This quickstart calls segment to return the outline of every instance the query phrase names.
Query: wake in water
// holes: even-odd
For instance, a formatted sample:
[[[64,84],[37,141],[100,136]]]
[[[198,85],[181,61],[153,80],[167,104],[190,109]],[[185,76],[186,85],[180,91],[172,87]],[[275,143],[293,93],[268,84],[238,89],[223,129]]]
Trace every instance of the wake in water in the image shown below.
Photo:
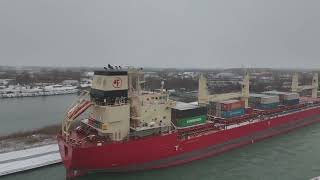
[[[320,180],[320,176],[316,177],[315,177],[309,180]]]

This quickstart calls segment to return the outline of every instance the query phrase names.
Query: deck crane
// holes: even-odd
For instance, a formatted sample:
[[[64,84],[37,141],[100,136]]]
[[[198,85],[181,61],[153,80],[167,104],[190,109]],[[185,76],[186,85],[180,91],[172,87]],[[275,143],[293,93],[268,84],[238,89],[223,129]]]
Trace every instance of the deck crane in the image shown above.
[[[250,77],[248,72],[246,72],[243,79],[242,83],[241,91],[239,92],[230,93],[218,94],[209,95],[208,90],[207,83],[207,79],[202,75],[200,76],[199,81],[198,97],[198,101],[199,105],[205,105],[209,103],[210,102],[217,102],[226,100],[231,99],[240,98],[245,101],[245,107],[248,107],[249,89],[249,83]]]
[[[299,87],[298,75],[299,74],[295,73],[292,78],[292,84],[291,88],[292,92],[296,92],[299,93],[305,90],[311,90],[311,97],[313,98],[317,98],[317,95],[319,87],[318,77],[318,73],[314,73],[313,76],[311,85],[300,85]]]

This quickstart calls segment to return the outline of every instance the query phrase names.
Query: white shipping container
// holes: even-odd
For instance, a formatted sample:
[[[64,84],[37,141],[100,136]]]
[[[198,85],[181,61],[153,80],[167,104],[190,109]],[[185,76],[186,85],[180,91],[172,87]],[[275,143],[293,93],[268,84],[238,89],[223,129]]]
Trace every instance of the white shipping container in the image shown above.
[[[261,100],[261,104],[268,104],[275,103],[279,103],[279,96],[264,96],[266,97],[262,97]]]
[[[288,100],[299,99],[299,94],[297,93],[288,93],[284,95],[284,100]]]
[[[273,95],[279,95],[281,98],[281,100],[288,100],[299,99],[299,95],[298,93],[288,92],[271,91],[266,91],[268,92],[264,92],[264,94]]]

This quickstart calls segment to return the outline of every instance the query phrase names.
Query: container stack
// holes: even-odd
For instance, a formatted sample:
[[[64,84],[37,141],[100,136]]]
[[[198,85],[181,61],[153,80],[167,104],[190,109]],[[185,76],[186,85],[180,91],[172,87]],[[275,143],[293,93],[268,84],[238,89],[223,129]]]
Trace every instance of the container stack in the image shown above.
[[[226,100],[228,101],[223,101],[215,103],[216,110],[215,108],[215,110],[216,116],[224,118],[230,118],[244,115],[245,113],[245,105],[244,101],[240,100]]]
[[[187,103],[179,102],[178,101],[176,105],[174,108],[173,107],[171,112],[172,114],[172,121],[175,125],[175,126],[183,128],[183,127],[187,127],[191,126],[205,123],[207,118],[207,108],[205,107],[201,107]]]
[[[268,110],[274,109],[278,107],[279,103],[279,96],[270,95],[262,94],[250,94],[249,99],[249,106],[255,108],[255,109]]]
[[[295,105],[299,104],[300,100],[299,102],[299,95],[298,93],[288,92],[271,91],[266,91],[268,92],[264,92],[264,94],[273,95],[277,95],[279,98],[281,104],[286,105],[290,105],[288,106]]]
[[[285,94],[283,97],[283,104],[286,105],[296,105],[300,103],[299,98],[299,94],[297,93],[287,93],[289,94]]]

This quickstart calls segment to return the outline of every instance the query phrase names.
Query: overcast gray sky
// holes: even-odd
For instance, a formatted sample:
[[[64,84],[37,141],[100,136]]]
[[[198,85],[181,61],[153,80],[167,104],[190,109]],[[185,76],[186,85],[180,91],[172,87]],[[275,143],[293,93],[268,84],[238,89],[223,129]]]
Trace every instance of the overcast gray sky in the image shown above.
[[[202,68],[233,67],[257,67],[320,68],[320,0],[173,0],[0,0],[0,65],[81,66],[101,66],[108,64],[132,65],[154,67],[198,67]]]

